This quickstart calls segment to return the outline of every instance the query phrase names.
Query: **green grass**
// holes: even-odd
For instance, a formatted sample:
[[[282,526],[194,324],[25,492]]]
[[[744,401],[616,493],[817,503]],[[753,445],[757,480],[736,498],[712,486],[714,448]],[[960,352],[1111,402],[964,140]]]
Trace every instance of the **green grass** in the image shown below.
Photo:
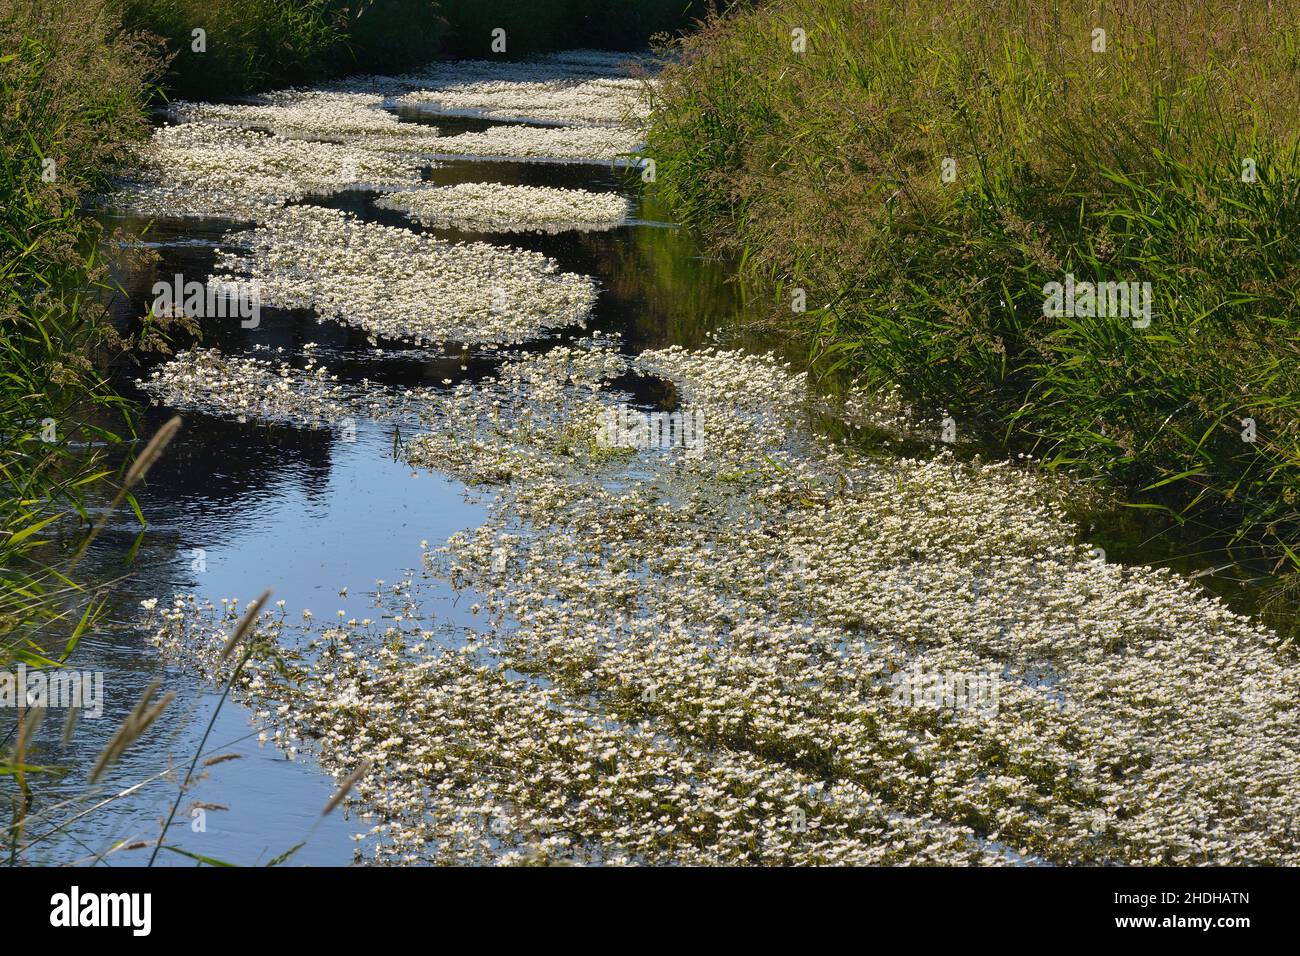
[[[825,369],[900,386],[929,409],[948,409],[963,427],[1128,491],[1130,505],[1171,509],[1180,516],[1219,514],[1282,558],[1295,560],[1300,484],[1300,81],[1300,4],[1287,0],[1261,8],[1226,2],[1054,3],[1047,0],[776,0],[734,10],[684,41],[682,65],[669,69],[650,139],[659,195],[718,246],[742,255],[746,270],[786,297],[785,324],[809,338]],[[1151,326],[1137,329],[1126,318],[1045,318],[1044,286],[1070,272],[1081,281],[1151,282],[1154,302]],[[793,286],[808,290],[807,314],[788,310]],[[806,52],[792,49],[793,29],[806,31]],[[1106,51],[1093,51],[1095,28],[1106,29]],[[1256,421],[1256,441],[1242,441],[1246,418]],[[940,178],[947,157],[956,161],[955,181]],[[1255,162],[1256,182],[1242,181],[1245,159]]]
[[[71,646],[90,620],[85,611],[96,603],[48,559],[46,541],[63,515],[85,515],[83,500],[89,489],[109,477],[100,455],[83,447],[115,442],[131,428],[126,407],[110,390],[101,359],[122,347],[109,325],[96,290],[104,286],[107,274],[95,254],[100,235],[94,222],[78,215],[81,196],[104,185],[124,144],[148,131],[144,111],[153,65],[142,43],[121,31],[104,2],[61,0],[0,4],[0,233],[0,503],[0,667],[15,657],[35,662],[47,644],[32,635],[56,633],[60,646]]]

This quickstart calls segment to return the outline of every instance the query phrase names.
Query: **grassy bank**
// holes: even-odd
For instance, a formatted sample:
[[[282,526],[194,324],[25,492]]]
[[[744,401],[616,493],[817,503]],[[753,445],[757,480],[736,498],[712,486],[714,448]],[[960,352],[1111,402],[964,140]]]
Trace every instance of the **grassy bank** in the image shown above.
[[[1300,251],[1296,240],[1300,216],[1300,6],[1291,0],[1256,5],[1168,0],[1095,6],[1034,0],[774,0],[735,11],[684,41],[684,63],[668,71],[650,141],[661,196],[719,246],[743,253],[747,269],[780,290],[786,323],[811,337],[826,364],[880,383],[897,383],[929,409],[948,409],[964,433],[994,434],[1056,466],[1075,468],[1129,490],[1133,504],[1222,513],[1285,556],[1296,532],[1300,483]],[[1048,283],[1150,282],[1150,320],[1119,315],[1045,315]],[[795,287],[807,290],[807,313],[791,310]]]
[[[81,196],[104,185],[124,144],[147,131],[144,108],[154,66],[145,44],[121,30],[108,4],[94,0],[43,0],[0,3],[0,250],[0,534],[0,663],[37,652],[30,636],[66,615],[81,615],[87,600],[56,567],[32,559],[58,517],[82,511],[83,494],[105,476],[99,455],[84,450],[116,441],[131,428],[124,407],[108,386],[100,357],[121,348],[94,293],[106,280],[96,254],[100,230],[78,213]],[[75,631],[77,616],[59,630],[65,638]]]

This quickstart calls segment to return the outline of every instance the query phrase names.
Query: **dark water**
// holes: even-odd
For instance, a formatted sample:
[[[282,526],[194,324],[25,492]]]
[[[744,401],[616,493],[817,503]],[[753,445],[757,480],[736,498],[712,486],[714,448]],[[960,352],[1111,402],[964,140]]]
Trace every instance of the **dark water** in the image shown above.
[[[452,533],[483,523],[485,502],[457,483],[426,472],[414,473],[396,458],[394,427],[362,421],[352,442],[331,431],[249,424],[187,411],[184,429],[152,471],[140,497],[150,525],[145,533],[128,508],[117,512],[81,569],[90,580],[113,583],[107,624],[83,640],[72,667],[105,673],[105,712],[99,720],[84,720],[67,748],[58,741],[57,728],[45,728],[38,762],[70,768],[65,780],[42,791],[35,811],[50,817],[29,827],[31,836],[53,831],[32,850],[33,863],[93,859],[123,841],[154,840],[177,792],[176,781],[158,777],[171,766],[187,766],[217,704],[218,692],[196,676],[166,667],[146,638],[139,601],[190,592],[214,600],[249,600],[268,587],[294,618],[306,607],[319,619],[368,616],[377,579],[392,583],[419,566],[422,539],[435,546]],[[476,234],[438,229],[439,237],[487,241],[535,250],[597,280],[601,293],[588,329],[556,332],[532,348],[599,330],[619,333],[628,352],[674,344],[700,348],[721,331],[727,344],[799,355],[796,344],[748,331],[769,303],[749,301],[725,264],[704,258],[689,236],[663,222],[664,213],[641,200],[637,180],[607,165],[457,160],[426,171],[426,178],[439,184],[479,181],[623,191],[635,199],[634,224],[606,232],[547,234]],[[260,746],[247,710],[227,701],[204,753],[241,755],[213,767],[183,802],[168,842],[197,854],[244,865],[264,863],[305,839],[293,862],[321,865],[350,863],[361,825],[340,815],[319,818],[334,785],[306,755],[291,761],[274,745]],[[375,350],[360,330],[316,321],[311,312],[263,309],[259,328],[244,330],[234,319],[205,328],[202,343],[236,355],[267,345],[301,366],[304,346],[343,380],[432,387],[492,373],[497,354],[453,346],[420,350],[385,341]],[[122,272],[126,296],[114,308],[125,326],[147,309],[155,280],[209,275],[218,243],[245,224],[208,220],[141,221],[114,219],[159,254],[155,265]],[[155,677],[178,697],[151,734],[131,749],[97,793],[100,800],[141,783],[140,789],[78,819],[73,814],[90,804],[54,808],[55,802],[83,795],[86,771],[145,687]],[[1081,538],[1107,548],[1111,560],[1166,562],[1188,572],[1222,563],[1222,553],[1196,554],[1192,540],[1158,534],[1165,526],[1116,511],[1085,520]],[[374,208],[374,193],[349,192],[321,201],[379,222],[420,230],[398,213]],[[1226,573],[1202,580],[1248,610],[1253,599]],[[451,624],[471,624],[463,594],[459,603],[448,590],[436,607]],[[139,433],[148,436],[174,412],[151,407],[143,412]],[[670,401],[651,382],[628,383],[646,406]],[[109,864],[143,864],[149,850],[121,850],[106,857]],[[206,811],[206,832],[197,832],[189,809],[193,801],[227,808]],[[127,394],[142,399],[132,382],[148,365],[122,371],[118,385]],[[485,127],[484,120],[440,121],[449,132]],[[163,852],[163,864],[194,865],[186,856]]]

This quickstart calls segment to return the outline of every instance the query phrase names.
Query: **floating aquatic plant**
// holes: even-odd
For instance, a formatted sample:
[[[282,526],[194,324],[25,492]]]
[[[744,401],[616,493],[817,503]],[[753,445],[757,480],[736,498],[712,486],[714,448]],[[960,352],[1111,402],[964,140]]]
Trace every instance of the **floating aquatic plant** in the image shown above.
[[[645,81],[631,78],[605,78],[575,80],[565,77],[541,82],[523,82],[499,79],[454,83],[408,93],[398,98],[398,105],[413,106],[433,115],[474,115],[506,120],[544,122],[572,125],[636,125],[649,115]]]
[[[560,231],[610,229],[622,224],[630,213],[630,202],[618,193],[598,193],[585,190],[483,183],[464,183],[452,186],[389,193],[376,202],[377,206],[399,210],[426,226],[463,229],[482,232]]]
[[[704,454],[619,461],[588,440],[604,395],[571,381],[569,349],[502,375],[502,394],[457,391],[447,421],[476,422],[472,432],[437,426],[412,446],[411,458],[502,487],[496,524],[449,543],[448,566],[486,596],[488,614],[515,624],[500,633],[513,667],[542,675],[573,694],[594,693],[624,719],[655,719],[672,736],[820,768],[827,782],[852,782],[1042,858],[1063,862],[1283,862],[1296,860],[1297,790],[1292,740],[1300,724],[1300,673],[1265,631],[1166,571],[1122,567],[1093,559],[1039,479],[1006,465],[961,465],[942,455],[932,460],[865,461],[810,437],[800,426],[804,382],[769,361],[741,354],[668,350],[641,353],[632,370],[667,377],[707,422]],[[993,715],[900,706],[886,676],[919,666],[937,672],[991,671],[1002,676],[1001,705]],[[501,535],[517,528],[527,531],[501,574]]]
[[[431,141],[439,137],[436,127],[401,122],[398,116],[385,109],[385,97],[365,93],[312,90],[291,90],[266,94],[258,104],[226,104],[179,101],[170,106],[169,113],[180,121],[213,124],[230,124],[264,129],[286,138],[307,138],[343,142],[366,141],[381,148],[390,139]]]
[[[256,131],[201,123],[159,126],[141,155],[136,180],[106,199],[108,207],[148,216],[196,216],[259,220],[277,207],[313,195],[324,195],[352,189],[375,189],[419,183],[421,164],[414,160],[402,160],[377,152],[331,143],[288,139]]]
[[[596,298],[595,284],[590,278],[560,271],[554,261],[538,253],[480,243],[450,243],[395,227],[363,222],[347,212],[301,205],[277,211],[263,225],[230,238],[236,249],[220,254],[216,268],[229,271],[214,280],[236,291],[244,284],[255,284],[264,304],[286,308],[313,308],[322,320],[336,320],[365,329],[373,335],[416,342],[513,343],[536,337],[545,330],[584,322]]]
[[[544,127],[516,125],[495,127],[481,132],[469,132],[439,139],[436,146],[438,155],[457,156],[473,156],[486,159],[559,160],[594,162],[627,162],[626,157],[640,148],[641,136],[635,129],[627,127]]]
[[[874,864],[999,862],[1005,857],[972,841],[967,830],[895,811],[872,794],[850,786],[822,787],[810,776],[745,753],[717,752],[665,739],[651,725],[631,725],[595,716],[581,704],[484,661],[477,644],[451,649],[439,645],[437,632],[352,621],[326,629],[300,651],[288,649],[302,629],[266,614],[255,639],[273,648],[248,664],[239,684],[264,721],[277,723],[276,740],[291,752],[310,739],[327,767],[340,774],[369,760],[350,800],[370,826],[372,856],[378,862],[675,864],[814,863]],[[180,597],[161,612],[156,644],[220,676],[220,639],[236,623],[239,601],[225,602],[225,610]]]
[[[317,428],[354,429],[359,418],[391,417],[405,413],[426,393],[423,389],[394,392],[374,386],[371,382],[345,383],[309,354],[300,368],[281,358],[230,356],[212,348],[183,351],[151,371],[149,378],[136,382],[156,403],[177,409],[188,409],[249,421],[280,423]]]
[[[1092,558],[1039,478],[1008,465],[862,458],[803,429],[806,381],[769,359],[723,351],[650,350],[630,360],[600,341],[527,357],[505,367],[496,380],[427,398],[431,429],[409,447],[410,459],[495,489],[491,521],[427,553],[425,574],[473,591],[484,626],[457,650],[422,617],[418,581],[395,588],[385,629],[354,623],[330,629],[292,682],[262,666],[247,693],[289,706],[265,711],[287,747],[311,737],[329,768],[377,760],[357,802],[376,815],[379,859],[636,862],[957,862],[1296,863],[1300,783],[1294,773],[1300,675],[1266,632],[1166,571],[1122,567]],[[594,440],[604,408],[627,399],[608,384],[628,370],[668,379],[706,423],[703,455],[615,453]],[[996,674],[998,707],[974,710],[922,706],[897,694],[895,675],[918,671]],[[200,658],[222,643],[221,616],[183,599],[157,639],[179,655]]]

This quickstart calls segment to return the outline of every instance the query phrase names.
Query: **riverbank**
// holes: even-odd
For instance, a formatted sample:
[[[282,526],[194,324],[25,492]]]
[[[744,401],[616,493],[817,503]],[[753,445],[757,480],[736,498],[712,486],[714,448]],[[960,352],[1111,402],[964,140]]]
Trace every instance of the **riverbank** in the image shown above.
[[[0,651],[0,667],[15,656],[37,662],[39,628],[49,625],[61,649],[92,598],[59,576],[66,571],[66,555],[52,563],[48,553],[37,555],[59,517],[77,517],[90,487],[105,480],[97,449],[132,433],[126,406],[110,388],[102,360],[126,347],[111,328],[100,295],[108,286],[108,274],[97,249],[103,236],[96,222],[79,211],[83,196],[104,188],[129,144],[147,135],[146,105],[156,66],[143,42],[124,33],[105,3],[49,2],[5,5],[0,14],[0,381]]]
[[[773,290],[775,323],[802,336],[821,356],[820,368],[877,385],[898,385],[908,399],[948,416],[957,436],[978,436],[1121,490],[1132,506],[1227,526],[1296,568],[1300,486],[1300,249],[1295,238],[1300,216],[1300,132],[1292,105],[1300,95],[1287,51],[1291,5],[1244,13],[1236,5],[1171,2],[1113,7],[1096,14],[1032,0],[975,0],[895,6],[842,0],[776,0],[717,19],[682,42],[682,62],[665,70],[646,152],[657,162],[656,191],[682,221],[708,236],[714,247],[742,256],[748,275]]]

